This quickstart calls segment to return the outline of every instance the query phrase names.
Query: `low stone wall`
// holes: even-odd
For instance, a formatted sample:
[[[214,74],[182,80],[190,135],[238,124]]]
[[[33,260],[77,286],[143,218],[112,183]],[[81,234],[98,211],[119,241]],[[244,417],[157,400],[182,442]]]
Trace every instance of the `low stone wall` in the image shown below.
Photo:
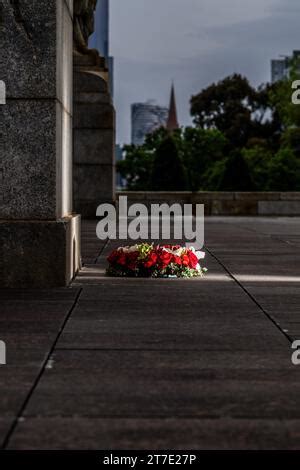
[[[171,204],[175,203],[188,204],[205,204],[205,215],[221,216],[225,215],[230,216],[236,215],[243,216],[252,216],[256,215],[263,216],[296,216],[300,215],[300,192],[194,192],[142,192],[124,191],[116,193],[118,198],[121,195],[128,197],[128,204],[132,204],[138,202],[146,204],[148,206],[152,203],[166,203]]]

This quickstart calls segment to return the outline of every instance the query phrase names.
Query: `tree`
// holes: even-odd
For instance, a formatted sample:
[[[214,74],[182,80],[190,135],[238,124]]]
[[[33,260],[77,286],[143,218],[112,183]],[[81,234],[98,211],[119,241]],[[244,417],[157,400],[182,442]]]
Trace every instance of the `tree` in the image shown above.
[[[151,189],[155,191],[183,191],[187,189],[187,182],[185,169],[179,154],[175,139],[171,136],[166,137],[158,147],[155,154],[151,177]]]
[[[267,113],[269,105],[268,100],[268,94],[264,86],[257,90],[251,86],[246,78],[238,74],[234,74],[217,83],[210,86],[191,99],[191,113],[194,118],[195,124],[203,129],[217,129],[222,132],[229,141],[233,149],[245,147],[251,137],[257,137],[266,138],[274,131],[267,118]]]
[[[282,147],[287,148],[287,147],[291,148],[293,152],[297,158],[300,158],[300,128],[298,127],[291,127],[284,132],[281,139]]]
[[[269,167],[268,176],[267,190],[272,191],[300,191],[300,162],[290,148],[286,147],[287,148],[281,148],[275,156],[271,159]]]
[[[292,84],[295,80],[299,80],[299,75],[300,62],[298,58],[291,60],[289,77],[274,84],[269,88],[269,101],[273,109],[281,123],[281,131],[283,132],[292,127],[300,127],[300,106],[292,103],[292,92],[293,94]]]
[[[186,167],[188,180],[189,189],[193,191],[197,191],[202,189],[207,190],[210,185],[215,178],[215,176],[212,178],[213,173],[212,168],[216,166],[217,162],[224,159],[224,157],[228,149],[228,141],[220,131],[212,129],[206,129],[187,127],[184,131],[182,141],[183,162]]]
[[[128,145],[124,146],[125,159],[117,163],[117,170],[120,174],[127,182],[127,190],[138,191],[151,190],[151,176],[153,163],[156,151],[160,145],[169,135],[167,130],[163,127],[156,130],[151,134],[147,135],[144,143],[142,146]],[[175,141],[179,149],[181,148],[181,130],[179,129],[172,134]]]
[[[251,191],[255,188],[251,177],[249,168],[243,156],[239,151],[235,151],[228,159],[225,165],[224,172],[218,190],[227,191]]]
[[[149,186],[149,174],[151,173],[153,161],[153,153],[144,147],[137,147],[133,145],[128,145],[124,147],[124,149],[126,156],[124,160],[117,163],[117,169],[120,174],[127,182],[127,189],[133,191],[146,190],[150,189]]]
[[[161,127],[153,132],[153,133],[148,134],[145,139],[144,147],[151,151],[156,151],[160,144],[170,135],[168,130],[164,127]],[[179,150],[181,148],[182,130],[178,129],[172,132],[172,136],[177,145]]]
[[[272,153],[265,145],[264,147],[261,142],[259,145],[254,146],[251,148],[247,148],[242,150],[242,155],[248,167],[251,176],[251,180],[253,183],[254,189],[258,191],[263,191],[267,190],[268,186],[269,170],[271,161],[273,157]]]

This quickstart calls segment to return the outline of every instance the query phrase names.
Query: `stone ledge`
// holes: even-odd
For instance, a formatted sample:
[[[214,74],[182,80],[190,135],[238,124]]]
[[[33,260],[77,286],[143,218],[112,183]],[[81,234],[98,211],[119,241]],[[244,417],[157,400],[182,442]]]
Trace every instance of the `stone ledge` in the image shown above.
[[[253,201],[269,200],[276,201],[274,200],[279,200],[280,198],[281,193],[277,192],[236,192],[231,194],[235,195],[234,196],[234,200]]]
[[[99,73],[90,71],[89,70],[79,71],[75,69],[74,76],[74,94],[76,95],[82,93],[108,93],[108,87],[107,83]]]
[[[137,202],[144,203],[149,206],[150,203],[161,203],[165,202],[169,204],[177,203],[184,204],[192,203],[205,205],[205,215],[232,216],[236,215],[243,216],[254,215],[291,216],[300,215],[300,192],[217,192],[175,192],[161,191],[157,192],[141,191],[123,191],[117,193],[117,197],[122,196],[128,196],[128,204]]]
[[[287,200],[283,201],[258,201],[258,215],[269,215],[271,216],[276,215],[283,215],[281,216],[290,215],[300,215],[300,201],[294,200],[290,201]]]
[[[283,200],[291,200],[289,201],[295,200],[299,200],[300,202],[300,192],[287,192],[283,193],[280,193],[280,199]]]

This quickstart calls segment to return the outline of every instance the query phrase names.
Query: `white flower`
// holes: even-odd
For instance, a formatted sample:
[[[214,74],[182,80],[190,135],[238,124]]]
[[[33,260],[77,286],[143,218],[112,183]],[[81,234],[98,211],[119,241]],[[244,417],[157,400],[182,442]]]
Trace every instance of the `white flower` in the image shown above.
[[[118,251],[123,251],[125,253],[129,253],[138,251],[138,246],[137,244],[133,246],[120,247],[119,246]]]
[[[200,251],[196,251],[195,253],[198,259],[198,260],[206,258],[205,257],[205,252]]]
[[[128,250],[129,253],[139,251],[139,245],[136,244],[136,245],[129,247]]]
[[[179,256],[181,256],[183,252],[186,249],[184,248],[180,248],[176,250],[172,250],[168,248],[165,248],[164,246],[163,251],[169,252],[167,253],[173,254]]]

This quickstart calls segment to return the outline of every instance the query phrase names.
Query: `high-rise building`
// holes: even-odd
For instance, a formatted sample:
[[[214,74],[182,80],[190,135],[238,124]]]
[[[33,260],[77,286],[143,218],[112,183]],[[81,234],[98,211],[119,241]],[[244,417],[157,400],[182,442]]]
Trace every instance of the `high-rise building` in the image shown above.
[[[284,56],[280,59],[275,59],[271,61],[271,79],[272,83],[275,83],[282,80],[289,78],[291,64],[293,60],[298,59],[300,59],[300,51],[298,50],[293,51],[293,52],[292,56]]]
[[[124,160],[124,153],[122,148],[118,143],[115,147],[116,162],[120,162],[120,161]],[[117,171],[116,180],[117,190],[120,190],[126,187],[126,181],[125,179],[121,177],[121,176]]]
[[[149,101],[145,103],[136,103],[131,106],[132,139],[132,143],[135,145],[143,145],[146,135],[153,133],[157,128],[164,127],[171,132],[179,128],[175,92],[174,86],[172,84],[169,108],[159,106],[152,101]]]
[[[109,42],[109,38],[110,28],[109,29],[110,21],[109,0],[98,0],[96,9],[95,14],[95,32],[91,36],[89,42],[89,47],[92,48],[97,49],[102,57],[105,57],[109,71],[110,92],[113,97],[114,71],[114,62],[113,57],[110,56]]]
[[[143,145],[146,136],[150,134],[160,127],[166,127],[167,122],[168,118],[169,112],[168,108],[159,106],[152,101],[149,101],[145,103],[136,103],[131,106],[132,139],[132,144],[137,145]]]

